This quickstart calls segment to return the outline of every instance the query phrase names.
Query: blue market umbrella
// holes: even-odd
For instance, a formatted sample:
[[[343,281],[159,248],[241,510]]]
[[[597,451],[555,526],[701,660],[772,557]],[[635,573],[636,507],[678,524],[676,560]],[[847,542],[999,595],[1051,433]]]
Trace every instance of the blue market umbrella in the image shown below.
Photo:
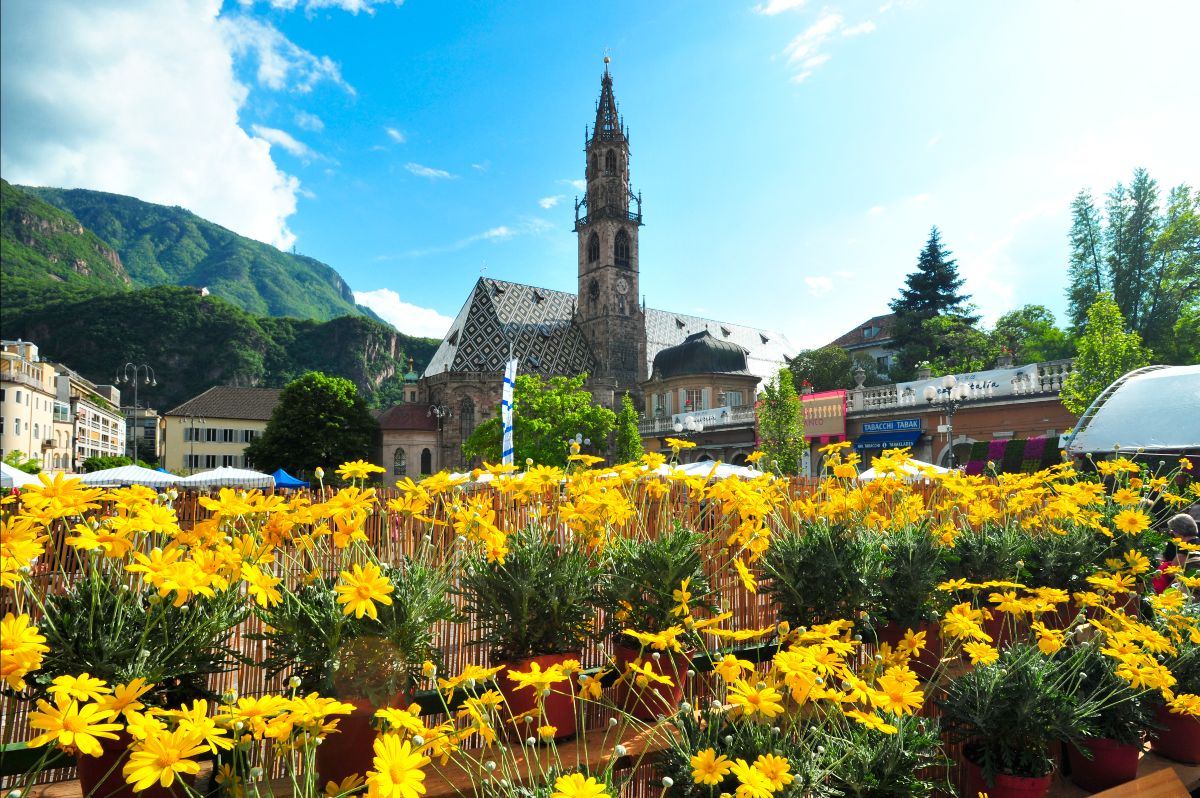
[[[297,488],[308,487],[309,483],[291,476],[281,468],[272,473],[274,479],[276,488]]]

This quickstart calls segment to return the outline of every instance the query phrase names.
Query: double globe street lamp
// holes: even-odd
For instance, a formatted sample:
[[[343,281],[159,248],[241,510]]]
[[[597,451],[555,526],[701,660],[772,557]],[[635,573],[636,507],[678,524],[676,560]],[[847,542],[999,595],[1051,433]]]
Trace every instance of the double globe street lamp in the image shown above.
[[[138,439],[143,432],[138,413],[139,408],[138,397],[139,384],[144,384],[152,387],[157,385],[154,369],[147,364],[135,364],[128,361],[113,381],[117,384],[132,384],[134,393],[133,412],[133,426],[135,430],[133,437],[133,464],[138,464]],[[139,380],[139,375],[144,378]]]
[[[929,406],[945,414],[947,422],[944,426],[946,431],[949,449],[949,466],[952,471],[955,467],[953,429],[953,416],[960,406],[969,399],[971,392],[971,386],[967,383],[957,381],[953,375],[947,375],[941,379],[941,386],[929,385],[924,389],[923,396]],[[939,426],[939,432],[944,430]]]

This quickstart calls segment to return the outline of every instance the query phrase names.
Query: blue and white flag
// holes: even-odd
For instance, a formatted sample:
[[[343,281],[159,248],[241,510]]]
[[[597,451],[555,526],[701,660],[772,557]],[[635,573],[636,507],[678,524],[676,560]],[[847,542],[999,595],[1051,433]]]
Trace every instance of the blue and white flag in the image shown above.
[[[514,387],[518,361],[514,358],[506,362],[504,376],[502,394],[502,424],[503,428],[502,447],[502,465],[512,465],[514,457],[513,436],[513,423],[512,408]]]

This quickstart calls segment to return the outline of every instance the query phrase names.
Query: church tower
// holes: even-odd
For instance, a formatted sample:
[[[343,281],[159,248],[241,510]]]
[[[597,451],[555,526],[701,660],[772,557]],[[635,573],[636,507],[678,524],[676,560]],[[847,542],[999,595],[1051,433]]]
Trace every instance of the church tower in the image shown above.
[[[616,400],[625,392],[636,393],[638,384],[646,379],[646,337],[644,313],[640,304],[638,234],[642,222],[641,197],[632,193],[629,178],[629,144],[627,131],[619,118],[606,56],[594,128],[585,137],[587,195],[576,203],[575,231],[578,237],[578,270],[577,321],[594,353],[598,373],[589,376],[593,382],[609,384]]]

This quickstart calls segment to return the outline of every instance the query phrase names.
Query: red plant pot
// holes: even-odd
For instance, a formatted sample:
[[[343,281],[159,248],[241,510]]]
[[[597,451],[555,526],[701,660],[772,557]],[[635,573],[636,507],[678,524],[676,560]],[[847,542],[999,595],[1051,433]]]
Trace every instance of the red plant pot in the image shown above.
[[[659,715],[669,717],[675,713],[684,695],[687,671],[691,666],[692,657],[690,653],[676,652],[655,652],[648,648],[643,650],[618,643],[613,644],[614,665],[619,674],[624,674],[628,665],[641,658],[654,673],[670,678],[674,685],[654,683],[641,687],[625,677],[614,686],[614,700],[616,705],[636,718],[642,720],[655,720]],[[654,652],[660,655],[657,661],[653,658]]]
[[[318,779],[317,790],[322,791],[327,783],[332,782],[339,784],[347,778],[356,774],[364,776],[372,768],[374,755],[373,746],[377,731],[370,725],[377,708],[368,701],[361,699],[351,699],[345,701],[355,707],[350,715],[338,716],[337,731],[326,735],[315,750],[315,762]]]
[[[1054,773],[1039,777],[1024,777],[997,773],[995,785],[988,785],[983,778],[981,766],[972,761],[968,753],[964,750],[963,762],[965,770],[965,791],[962,795],[974,798],[984,792],[989,798],[1046,798]]]
[[[910,664],[920,678],[928,680],[934,673],[941,661],[943,654],[943,648],[938,624],[922,624],[913,631],[926,633],[926,645],[916,657],[910,659]],[[887,643],[894,649],[903,640],[908,628],[891,622],[877,630],[877,643]]]
[[[1156,753],[1176,761],[1191,764],[1200,764],[1200,718],[1172,713],[1165,707],[1160,707],[1156,714],[1156,722],[1164,727],[1151,742],[1151,748]]]
[[[557,730],[555,739],[569,738],[577,733],[577,708],[575,700],[575,683],[573,679],[552,686],[550,696],[538,696],[532,688],[521,688],[508,677],[508,670],[527,672],[535,662],[544,670],[568,660],[580,660],[582,653],[544,655],[495,664],[505,666],[495,677],[500,692],[506,701],[499,714],[510,732],[510,736],[515,738],[536,737],[536,727],[544,725],[554,726]],[[531,722],[518,721],[514,724],[512,720],[539,708],[541,714]]]
[[[169,788],[164,788],[157,782],[140,793],[134,793],[132,785],[126,782],[122,769],[128,760],[128,748],[134,741],[123,729],[116,740],[100,738],[103,753],[98,757],[80,755],[77,760],[77,770],[83,798],[153,798],[183,798],[189,792],[178,780]],[[188,777],[185,783],[191,783],[195,777]]]
[[[1103,791],[1136,778],[1141,749],[1139,745],[1123,744],[1107,738],[1091,738],[1082,743],[1094,757],[1088,760],[1075,744],[1066,745],[1071,781],[1080,787],[1091,792]]]

